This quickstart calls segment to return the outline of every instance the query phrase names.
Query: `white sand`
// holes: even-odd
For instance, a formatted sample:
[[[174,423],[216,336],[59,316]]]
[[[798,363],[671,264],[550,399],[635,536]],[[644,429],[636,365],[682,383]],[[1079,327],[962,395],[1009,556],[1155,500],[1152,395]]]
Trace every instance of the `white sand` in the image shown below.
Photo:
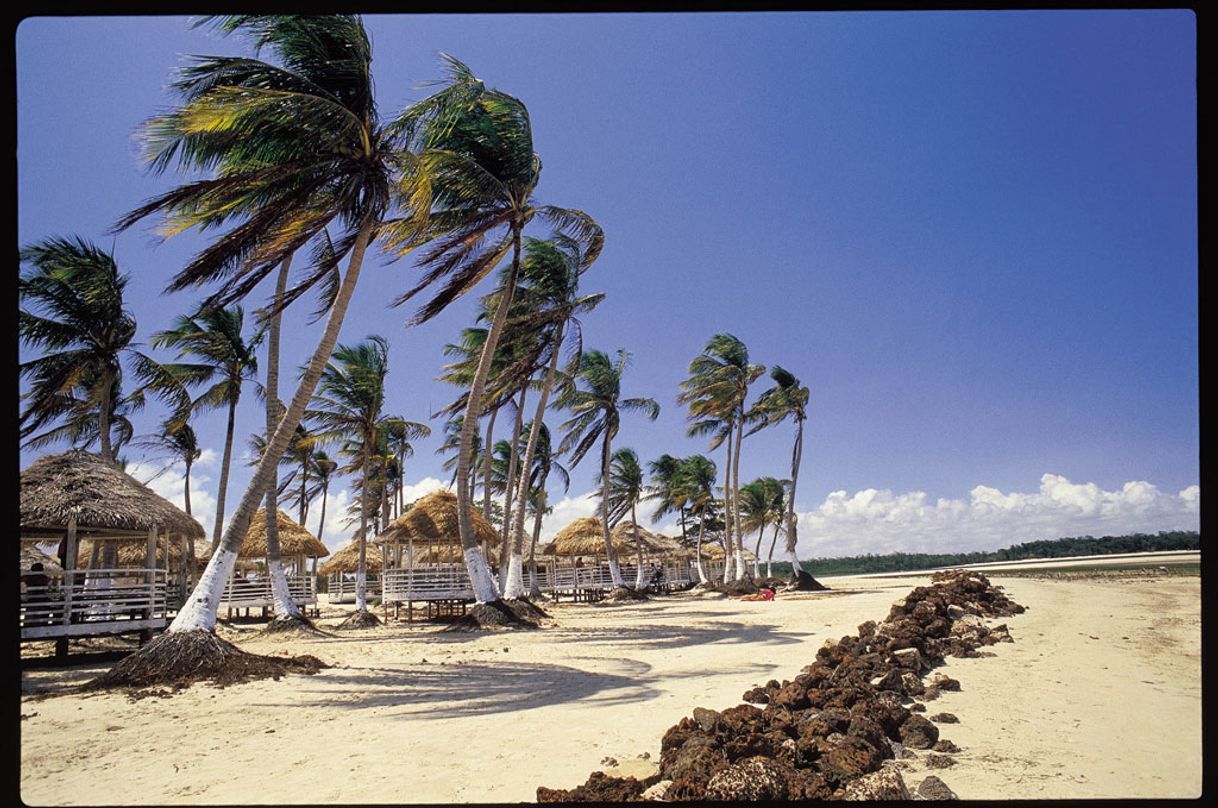
[[[639,755],[658,759],[661,734],[696,705],[720,709],[739,703],[743,691],[770,678],[792,678],[825,640],[853,632],[864,619],[883,619],[891,602],[926,579],[826,579],[836,592],[785,597],[775,602],[745,602],[684,596],[615,608],[566,604],[552,608],[554,627],[532,633],[460,634],[401,624],[320,640],[261,639],[251,632],[236,640],[249,651],[314,654],[338,666],[320,673],[219,689],[203,684],[169,698],[132,701],[121,695],[55,696],[36,701],[27,693],[82,680],[102,668],[27,671],[23,676],[22,765],[21,796],[28,804],[353,803],[533,801],[537,786],[574,787],[611,756],[631,772],[647,770]],[[963,798],[1191,797],[1200,794],[1201,760],[1199,578],[1167,577],[1074,581],[992,577],[1030,611],[1006,620],[1016,643],[994,646],[995,658],[950,660],[943,670],[961,681],[963,690],[930,703],[927,712],[950,711],[961,720],[940,730],[963,749],[955,767],[935,772]],[[921,758],[905,778],[914,786],[926,775]]]

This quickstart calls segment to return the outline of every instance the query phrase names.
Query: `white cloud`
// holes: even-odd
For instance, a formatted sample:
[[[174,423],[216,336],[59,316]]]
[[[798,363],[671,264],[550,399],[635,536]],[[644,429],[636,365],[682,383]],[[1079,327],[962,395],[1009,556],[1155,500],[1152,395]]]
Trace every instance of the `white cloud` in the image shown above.
[[[170,464],[138,461],[127,463],[126,472],[149,486],[152,490],[185,511],[185,464],[180,462]],[[197,461],[192,467],[190,483],[191,503],[191,514],[204,528],[209,541],[213,530],[216,510],[216,499],[204,486],[212,481],[212,477],[199,472]]]
[[[542,519],[541,542],[548,542],[560,530],[572,521],[578,518],[596,515],[599,505],[599,494],[595,491],[576,496],[566,496],[558,502],[553,504],[553,511]]]
[[[1113,491],[1106,491],[1094,483],[1074,483],[1061,475],[1043,474],[1038,492],[1004,492],[982,484],[971,489],[968,499],[938,499],[931,505],[925,492],[918,491],[896,494],[889,490],[865,489],[850,495],[844,490],[832,491],[817,509],[799,514],[799,553],[801,557],[850,555],[866,553],[975,551],[996,549],[1024,541],[1083,535],[1106,535],[1176,529],[1199,529],[1199,486],[1189,486],[1175,495],[1166,494],[1147,481],[1132,481]]]

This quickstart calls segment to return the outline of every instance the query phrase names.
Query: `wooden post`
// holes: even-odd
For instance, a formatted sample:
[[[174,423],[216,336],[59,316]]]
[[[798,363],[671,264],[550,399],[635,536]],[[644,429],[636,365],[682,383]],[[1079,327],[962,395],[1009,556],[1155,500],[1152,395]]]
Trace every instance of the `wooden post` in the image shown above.
[[[145,609],[145,617],[150,620],[154,616],[156,585],[157,546],[157,530],[154,526],[149,528],[146,547],[145,562],[145,576],[147,587],[148,604]],[[141,647],[151,639],[152,632],[150,628],[145,628],[140,633],[140,641]]]
[[[63,600],[63,615],[62,620],[64,625],[69,625],[71,621],[73,594],[76,577],[74,573],[76,567],[77,547],[77,521],[74,515],[69,517],[67,525],[66,546],[66,555],[63,569],[64,573],[61,588]],[[55,656],[61,658],[66,657],[68,652],[68,637],[57,638]]]

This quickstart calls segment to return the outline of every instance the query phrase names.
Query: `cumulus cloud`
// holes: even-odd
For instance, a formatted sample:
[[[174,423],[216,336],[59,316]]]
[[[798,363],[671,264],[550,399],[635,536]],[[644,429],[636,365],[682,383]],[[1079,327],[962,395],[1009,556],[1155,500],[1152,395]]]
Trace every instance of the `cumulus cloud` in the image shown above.
[[[596,515],[599,505],[599,493],[591,491],[577,496],[566,496],[561,500],[553,504],[553,511],[543,518],[541,537],[542,543],[550,541],[556,533],[572,521],[578,518]]]
[[[986,485],[976,485],[965,499],[938,498],[932,503],[925,492],[917,491],[896,494],[890,490],[864,489],[851,494],[843,490],[831,492],[816,510],[799,513],[799,556],[822,557],[899,551],[916,552],[941,552],[990,550],[1025,541],[1083,535],[1108,535],[1176,529],[1198,529],[1200,489],[1194,484],[1175,494],[1161,492],[1153,483],[1132,480],[1116,490],[1106,491],[1094,483],[1075,483],[1063,476],[1049,473],[1043,475],[1036,492],[1005,492]]]
[[[152,490],[185,511],[185,464],[180,462],[168,464],[144,461],[128,462],[126,469],[127,473],[149,486]],[[199,460],[191,468],[191,514],[204,528],[209,539],[213,529],[216,510],[216,500],[208,488],[213,478],[199,470]]]

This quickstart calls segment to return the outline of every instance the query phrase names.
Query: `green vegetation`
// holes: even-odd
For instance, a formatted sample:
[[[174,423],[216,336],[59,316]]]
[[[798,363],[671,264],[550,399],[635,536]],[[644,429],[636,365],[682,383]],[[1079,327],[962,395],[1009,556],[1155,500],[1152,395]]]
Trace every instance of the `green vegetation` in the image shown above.
[[[931,554],[896,552],[885,555],[868,554],[860,556],[810,559],[806,562],[816,575],[826,576],[865,573],[910,571],[949,566],[1029,559],[1142,552],[1200,549],[1200,534],[1195,531],[1161,531],[1156,534],[1136,534],[1096,537],[1088,536],[1041,540],[1017,544],[1000,550],[985,552]],[[791,570],[789,562],[775,562],[774,576],[789,576]]]

